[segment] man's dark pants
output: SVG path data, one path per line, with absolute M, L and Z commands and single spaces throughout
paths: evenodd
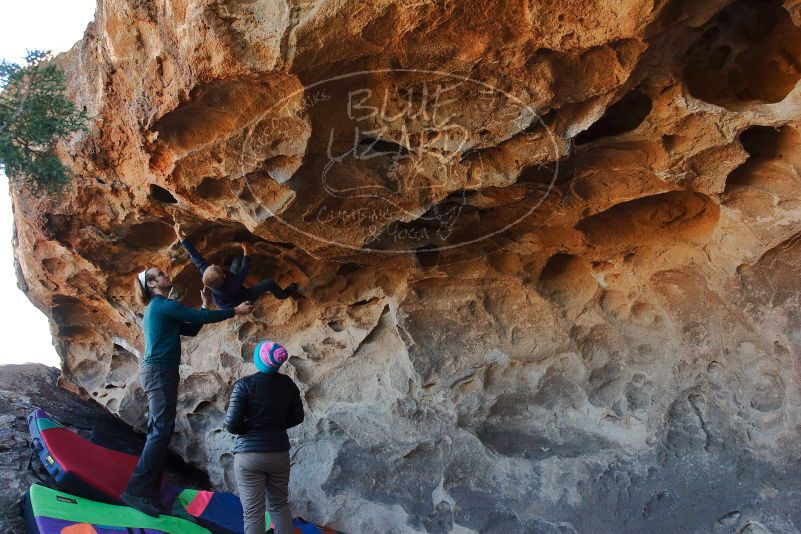
M 140 497 L 154 497 L 158 503 L 160 487 L 170 440 L 174 432 L 179 378 L 178 367 L 144 364 L 140 371 L 140 382 L 147 396 L 149 412 L 147 440 L 140 458 L 128 484 L 126 493 Z

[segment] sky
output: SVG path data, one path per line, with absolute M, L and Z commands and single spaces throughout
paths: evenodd
M 0 308 L 0 321 L 3 343 L 0 353 L 0 364 L 37 362 L 59 367 L 59 358 L 53 346 L 47 318 L 33 306 L 24 294 L 17 288 L 11 243 L 13 223 L 7 177 L 0 172 L 0 294 L 3 298 L 3 304 Z M 0 0 L 0 58 L 21 63 L 27 49 L 51 50 L 56 53 L 68 50 L 82 37 L 87 24 L 93 19 L 96 5 L 96 0 Z

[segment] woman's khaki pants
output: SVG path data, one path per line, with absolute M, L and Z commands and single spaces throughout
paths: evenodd
M 240 498 L 243 506 L 245 534 L 264 534 L 267 526 L 265 520 L 265 492 L 269 503 L 268 508 L 276 534 L 291 534 L 293 530 L 291 513 L 288 504 L 288 488 L 290 472 L 290 460 L 289 451 L 281 452 L 247 452 L 235 454 L 234 465 Z

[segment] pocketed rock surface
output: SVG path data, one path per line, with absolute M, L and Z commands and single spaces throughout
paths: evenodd
M 76 180 L 63 198 L 38 198 L 14 191 L 19 285 L 48 317 L 61 355 L 63 379 L 140 429 L 146 414 L 136 371 L 142 349 L 141 314 L 131 291 L 134 275 L 150 264 L 169 270 L 187 304 L 199 305 L 200 276 L 174 239 L 173 220 L 182 221 L 194 243 L 215 263 L 230 261 L 242 239 L 255 243 L 250 284 L 263 277 L 299 284 L 301 294 L 281 301 L 266 295 L 251 316 L 204 327 L 198 337 L 185 338 L 175 451 L 208 472 L 217 488 L 234 488 L 232 438 L 222 427 L 227 398 L 236 379 L 254 371 L 250 354 L 260 338 L 279 340 L 292 354 L 284 369 L 302 389 L 307 420 L 293 432 L 291 503 L 295 514 L 349 532 L 796 532 L 801 526 L 801 398 L 798 265 L 801 260 L 801 85 L 801 5 L 796 0 L 399 2 L 172 0 L 161 2 L 102 0 L 82 41 L 57 59 L 67 73 L 70 96 L 93 117 L 89 129 L 58 146 Z

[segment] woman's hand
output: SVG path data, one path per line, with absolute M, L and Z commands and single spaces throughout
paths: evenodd
M 205 287 L 200 291 L 201 295 L 202 303 L 203 308 L 210 309 L 212 298 L 212 294 L 210 288 Z

